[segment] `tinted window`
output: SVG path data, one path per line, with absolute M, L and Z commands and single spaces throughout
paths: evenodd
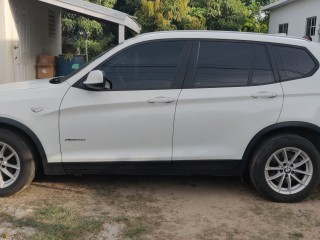
M 216 42 L 202 41 L 200 46 L 198 63 L 197 66 L 194 87 L 221 87 L 244 86 L 248 85 L 252 78 L 252 84 L 256 85 L 274 82 L 274 77 L 269 57 L 265 45 L 262 45 L 250 43 Z
M 298 48 L 290 47 L 278 46 L 274 46 L 273 49 L 275 58 L 280 76 L 281 80 L 288 80 L 292 79 L 301 78 L 311 73 L 315 69 L 316 65 L 311 57 L 306 50 Z
M 252 83 L 253 85 L 257 85 L 266 84 L 274 82 L 274 76 L 271 64 L 267 50 L 265 45 L 261 45 L 257 44 L 255 47 L 254 60 L 252 76 Z
M 196 72 L 194 87 L 211 87 L 234 86 L 242 86 L 247 85 L 251 68 L 252 68 L 253 54 L 253 45 L 245 43 L 238 43 L 206 41 L 202 41 L 200 44 L 199 57 Z
M 112 90 L 122 90 L 167 89 L 171 88 L 174 80 L 177 74 L 178 68 L 182 57 L 185 41 L 175 41 L 167 42 L 163 41 L 161 42 L 157 42 L 147 43 L 129 48 L 130 49 L 125 50 L 116 56 L 103 66 L 101 70 L 104 71 L 106 77 L 112 84 Z

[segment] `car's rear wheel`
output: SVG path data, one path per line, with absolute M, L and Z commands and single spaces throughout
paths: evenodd
M 31 183 L 34 178 L 35 174 L 35 166 L 34 153 L 26 138 L 19 134 L 5 129 L 0 129 L 0 196 L 9 196 L 17 193 L 21 191 L 25 188 Z
M 256 152 L 253 157 L 250 168 L 250 176 L 254 185 L 260 194 L 269 199 L 279 202 L 296 202 L 302 200 L 310 195 L 314 189 L 318 186 L 320 178 L 320 156 L 318 151 L 312 143 L 302 137 L 294 135 L 280 135 L 266 140 Z

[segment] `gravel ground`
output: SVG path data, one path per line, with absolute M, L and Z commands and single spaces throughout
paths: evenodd
M 179 177 L 157 176 L 57 176 L 53 177 L 43 177 L 35 181 L 23 192 L 12 197 L 0 198 L 0 239 L 106 239 L 110 240 L 121 239 L 181 239 L 185 240 L 192 239 L 206 240 L 213 239 L 311 239 L 320 239 L 320 188 L 308 199 L 300 203 L 292 204 L 282 204 L 269 202 L 261 198 L 250 184 L 241 182 L 240 178 L 214 177 Z

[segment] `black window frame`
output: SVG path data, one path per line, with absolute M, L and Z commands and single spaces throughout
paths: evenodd
M 317 20 L 317 16 L 312 16 L 314 17 L 310 17 L 306 19 L 306 35 L 311 36 L 315 36 L 316 34 Z M 310 22 L 310 26 L 309 24 Z M 313 24 L 314 22 L 314 26 Z
M 312 54 L 308 48 L 301 46 L 291 45 L 287 44 L 283 44 L 271 43 L 270 46 L 272 54 L 272 57 L 274 60 L 275 67 L 277 72 L 278 78 L 280 82 L 284 82 L 296 80 L 305 78 L 312 77 L 319 69 L 319 62 L 316 57 Z M 286 79 L 287 80 L 282 80 L 280 74 L 279 68 L 276 61 L 274 53 L 274 49 L 273 46 L 284 47 L 292 48 L 297 49 L 304 50 L 308 54 L 315 64 L 315 66 L 312 71 L 311 71 L 307 74 L 299 77 Z
M 89 91 L 106 91 L 110 92 L 133 91 L 148 91 L 163 90 L 178 89 L 182 89 L 183 84 L 188 65 L 191 55 L 192 46 L 193 40 L 184 38 L 177 38 L 173 39 L 159 39 L 149 40 L 133 44 L 117 52 L 91 70 L 72 86 L 73 87 Z M 103 66 L 119 55 L 123 52 L 132 48 L 138 46 L 150 43 L 159 42 L 174 42 L 176 41 L 185 41 L 185 45 L 183 49 L 181 60 L 177 71 L 177 75 L 172 84 L 172 88 L 149 89 L 123 89 L 119 90 L 107 89 L 90 89 L 86 87 L 83 83 L 87 78 L 88 74 L 92 71 L 97 70 L 101 70 L 102 66 Z
M 279 74 L 276 67 L 271 50 L 270 43 L 264 42 L 245 40 L 240 40 L 220 39 L 194 39 L 191 56 L 189 63 L 185 81 L 184 82 L 183 89 L 192 89 L 215 88 L 228 88 L 243 87 L 260 86 L 274 84 L 279 82 Z M 211 86 L 198 87 L 194 87 L 196 73 L 199 55 L 200 53 L 200 41 L 221 42 L 240 43 L 244 43 L 256 45 L 262 45 L 266 47 L 267 55 L 271 65 L 271 69 L 274 77 L 274 81 L 269 83 L 256 84 L 252 84 L 252 80 L 253 70 L 255 69 L 253 64 L 250 71 L 250 75 L 248 80 L 247 85 L 220 86 L 216 86 L 210 87 Z
M 288 34 L 289 24 L 287 23 L 281 23 L 283 24 L 279 24 L 279 28 L 278 32 L 279 34 L 284 33 L 287 35 Z

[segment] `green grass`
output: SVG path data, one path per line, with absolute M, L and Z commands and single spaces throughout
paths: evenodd
M 123 235 L 125 238 L 134 239 L 140 239 L 143 234 L 151 232 L 157 225 L 157 221 L 153 221 L 147 218 L 139 217 L 130 217 L 132 218 L 125 216 L 118 216 L 113 219 L 116 223 L 123 223 L 124 225 L 123 231 Z
M 143 226 L 131 226 L 127 227 L 124 231 L 124 235 L 129 238 L 134 239 L 139 239 L 142 234 L 146 232 L 146 228 Z
M 289 235 L 289 239 L 294 240 L 298 240 L 303 239 L 303 235 L 304 236 L 302 233 L 298 232 L 294 232 L 287 234 Z
M 8 237 L 6 233 L 1 233 L 0 235 L 0 239 L 6 239 Z
M 45 239 L 48 240 L 62 240 L 85 239 L 85 235 L 98 233 L 102 228 L 104 220 L 103 218 L 89 217 L 81 215 L 79 210 L 70 207 L 66 207 L 52 204 L 48 203 L 48 204 L 37 209 L 31 214 L 27 216 L 20 218 L 16 219 L 8 215 L 3 215 L 1 219 L 11 223 L 17 228 L 30 227 L 37 231 L 35 234 L 27 235 L 25 237 L 26 239 L 35 240 Z
M 100 189 L 94 206 L 90 198 L 76 194 L 72 198 L 68 195 L 52 199 L 46 197 L 30 202 L 26 203 L 26 207 L 32 212 L 25 212 L 25 215 L 18 217 L 10 213 L 0 213 L 0 222 L 5 222 L 9 224 L 12 231 L 7 234 L 9 239 L 15 239 L 38 240 L 70 240 L 93 239 L 105 230 L 103 227 L 104 223 L 113 225 L 115 234 L 122 239 L 132 239 L 134 240 L 143 238 L 143 235 L 152 233 L 161 223 L 163 219 L 161 214 L 162 210 L 156 204 L 157 200 L 150 195 L 146 195 L 137 193 L 129 194 L 123 194 L 118 191 L 119 185 L 110 186 Z
M 274 218 L 277 222 L 281 223 L 285 222 L 285 223 L 295 218 L 295 216 L 292 210 L 290 209 L 283 209 L 285 210 L 281 210 L 275 213 L 274 214 Z
M 116 223 L 128 223 L 130 221 L 128 217 L 124 216 L 118 216 L 113 219 Z

